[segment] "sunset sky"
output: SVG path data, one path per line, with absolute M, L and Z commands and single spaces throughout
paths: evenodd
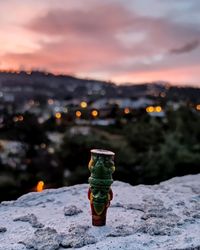
M 114 81 L 118 83 L 137 82 L 164 80 L 174 83 L 193 84 L 200 86 L 200 0 L 194 0 L 97 0 L 0 0 L 0 69 L 40 69 L 55 73 L 74 74 L 81 77 L 87 77 Z

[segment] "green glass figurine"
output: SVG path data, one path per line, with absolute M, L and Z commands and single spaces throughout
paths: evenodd
M 113 197 L 112 191 L 110 187 L 113 182 L 112 174 L 115 170 L 114 161 L 114 153 L 110 151 L 99 149 L 91 149 L 91 159 L 88 166 L 92 176 L 89 177 L 89 182 L 90 186 L 88 192 L 88 198 L 90 201 L 92 216 L 92 225 L 97 226 L 102 226 L 106 224 L 106 216 L 107 210 Z

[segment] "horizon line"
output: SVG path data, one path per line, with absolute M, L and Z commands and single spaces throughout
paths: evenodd
M 42 73 L 47 76 L 51 75 L 54 76 L 70 77 L 79 79 L 84 80 L 96 81 L 108 83 L 117 85 L 118 86 L 127 86 L 136 85 L 153 84 L 157 84 L 173 86 L 180 87 L 185 87 L 200 88 L 200 81 L 199 79 L 199 83 L 189 82 L 173 82 L 166 80 L 156 80 L 152 81 L 128 82 L 117 82 L 110 79 L 93 78 L 89 77 L 84 77 L 76 73 L 68 73 L 54 72 L 43 69 L 29 69 L 31 70 L 25 69 L 0 69 L 0 73 L 5 73 L 16 74 L 25 73 L 30 76 L 34 73 L 39 72 L 37 73 Z

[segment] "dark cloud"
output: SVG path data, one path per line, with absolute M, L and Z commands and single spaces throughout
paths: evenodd
M 194 41 L 187 43 L 182 46 L 178 48 L 171 49 L 170 52 L 172 54 L 178 54 L 187 53 L 192 51 L 199 47 L 200 43 L 200 41 L 198 40 L 194 40 Z
M 108 34 L 110 32 L 114 32 L 122 28 L 127 28 L 133 20 L 134 14 L 129 11 L 123 5 L 115 3 L 117 4 L 102 4 L 92 5 L 91 7 L 83 9 L 74 9 L 68 10 L 56 9 L 50 10 L 46 15 L 37 18 L 31 21 L 27 26 L 29 28 L 35 31 L 50 35 L 60 35 L 77 34 L 85 36 L 93 34 L 94 35 Z
M 149 50 L 151 54 L 160 49 L 169 51 L 170 47 L 175 47 L 182 43 L 186 43 L 189 38 L 195 40 L 200 33 L 197 27 L 190 25 L 171 21 L 169 17 L 159 17 L 141 16 L 132 9 L 128 9 L 126 5 L 115 2 L 105 4 L 96 3 L 94 0 L 94 4 L 89 7 L 81 9 L 62 10 L 60 9 L 52 9 L 44 15 L 36 18 L 27 24 L 26 28 L 35 32 L 47 35 L 51 38 L 57 36 L 69 39 L 74 39 L 75 43 L 79 42 L 92 41 L 98 45 L 100 40 L 103 45 L 110 43 L 118 48 L 124 50 L 124 44 L 121 44 L 117 36 L 122 33 L 128 34 L 126 35 L 131 37 L 134 33 L 141 32 L 146 33 L 146 39 L 140 45 L 139 51 L 141 54 L 143 49 L 145 53 Z M 136 43 L 133 43 L 132 49 L 133 53 L 138 53 L 138 47 Z

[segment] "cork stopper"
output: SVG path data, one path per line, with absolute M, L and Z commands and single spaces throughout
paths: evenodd
M 108 150 L 98 149 L 93 149 L 89 152 L 96 154 L 102 155 L 113 156 L 116 154 L 113 152 Z

